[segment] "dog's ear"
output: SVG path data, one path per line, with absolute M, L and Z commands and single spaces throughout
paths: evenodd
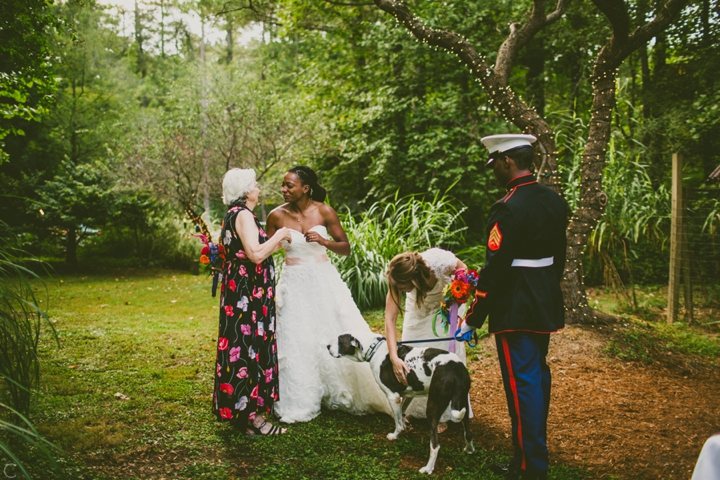
M 351 345 L 357 348 L 362 351 L 362 346 L 360 342 L 354 337 L 353 337 L 350 343 L 351 343 Z

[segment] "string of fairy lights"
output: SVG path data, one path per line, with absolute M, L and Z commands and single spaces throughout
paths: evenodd
M 585 146 L 587 152 L 581 155 L 587 159 L 582 165 L 581 199 L 569 225 L 568 246 L 573 252 L 566 265 L 565 278 L 578 278 L 579 289 L 573 292 L 564 292 L 573 297 L 566 305 L 565 309 L 575 314 L 581 313 L 585 318 L 589 316 L 591 310 L 587 301 L 580 259 L 590 233 L 602 215 L 607 202 L 607 196 L 602 190 L 602 169 L 606 160 L 607 139 L 610 133 L 612 111 L 615 105 L 615 80 L 619 69 L 607 67 L 605 59 L 597 59 L 592 78 L 594 104 L 591 113 L 591 130 L 601 128 L 600 140 L 590 139 Z M 396 0 L 376 0 L 377 5 L 395 18 L 396 22 L 404 26 L 411 35 L 437 51 L 439 47 L 456 55 L 459 63 L 464 63 L 483 87 L 493 108 L 503 116 L 507 122 L 518 126 L 526 133 L 533 133 L 541 142 L 552 145 L 553 153 L 543 152 L 540 156 L 551 161 L 551 168 L 544 177 L 550 177 L 550 186 L 558 191 L 561 181 L 555 160 L 559 153 L 555 148 L 555 134 L 533 108 L 524 103 L 521 97 L 517 96 L 509 86 L 498 85 L 498 79 L 482 55 L 475 50 L 466 39 L 454 33 L 437 30 L 427 27 L 407 9 L 403 3 Z

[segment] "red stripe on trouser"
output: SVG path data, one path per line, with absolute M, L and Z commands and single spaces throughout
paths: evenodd
M 503 347 L 503 351 L 507 367 L 509 381 L 513 397 L 515 407 L 517 422 L 517 436 L 520 449 L 522 453 L 522 458 L 521 469 L 526 470 L 526 462 L 522 436 L 522 425 L 520 411 L 519 397 L 518 397 L 516 381 L 513 372 L 509 348 L 505 336 L 502 336 L 501 340 Z

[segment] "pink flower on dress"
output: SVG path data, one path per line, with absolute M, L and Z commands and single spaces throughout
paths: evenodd
M 267 306 L 263 305 L 262 308 L 262 312 L 264 317 L 267 317 L 268 313 L 268 309 Z
M 227 349 L 229 344 L 229 343 L 228 339 L 224 337 L 220 337 L 218 340 L 218 350 L 223 351 Z
M 258 398 L 258 385 L 256 385 L 252 391 L 250 395 L 251 398 L 256 399 Z
M 231 349 L 229 353 L 230 357 L 229 361 L 231 362 L 235 362 L 239 360 L 241 352 L 241 347 L 235 347 Z
M 232 411 L 228 408 L 221 408 L 220 410 L 219 408 L 219 413 L 221 417 L 221 418 L 228 419 L 232 418 Z
M 273 343 L 271 347 L 271 350 L 273 354 L 275 354 L 277 349 L 275 343 Z
M 234 313 L 233 308 L 231 305 L 228 305 L 224 307 L 225 309 L 225 314 L 228 316 L 233 316 Z
M 264 406 L 264 399 L 262 397 L 258 396 L 257 401 L 257 405 L 260 406 Z
M 241 276 L 248 277 L 247 271 L 244 265 L 240 265 L 239 269 L 239 273 Z
M 256 311 L 252 311 L 252 322 L 255 323 L 256 323 L 257 319 L 257 313 Z
M 257 274 L 261 274 L 263 270 L 263 267 L 261 263 L 259 263 L 258 265 L 257 263 L 255 270 Z
M 219 378 L 221 375 L 221 368 L 222 368 L 220 364 L 218 362 L 216 365 L 216 373 Z
M 273 298 L 273 289 L 272 287 L 268 287 L 267 296 L 269 298 Z
M 236 375 L 239 378 L 248 378 L 248 371 L 247 367 L 241 367 Z
M 246 259 L 247 257 L 246 253 L 242 250 L 238 250 L 240 251 L 236 252 L 236 257 L 240 259 Z
M 229 279 L 228 285 L 229 289 L 234 292 L 236 291 L 237 286 L 235 281 L 231 279 L 230 281 Z
M 261 288 L 254 287 L 253 292 L 253 296 L 256 298 L 261 298 L 263 293 L 263 289 Z
M 228 383 L 221 383 L 219 387 L 220 391 L 229 395 L 233 395 L 234 389 L 232 385 Z
M 251 329 L 250 325 L 244 324 L 242 324 L 241 327 L 241 333 L 244 335 L 250 335 L 251 333 Z
M 272 381 L 273 375 L 273 369 L 268 369 L 266 370 L 265 371 L 266 383 L 270 383 Z

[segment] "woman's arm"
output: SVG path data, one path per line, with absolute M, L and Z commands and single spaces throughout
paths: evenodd
M 464 269 L 467 270 L 467 267 L 461 260 L 457 259 L 457 263 L 455 268 L 456 270 L 460 269 Z
M 385 335 L 389 353 L 389 357 L 392 363 L 394 372 L 396 377 L 401 384 L 407 385 L 406 374 L 410 371 L 406 364 L 398 357 L 397 350 L 397 340 L 396 325 L 399 312 L 399 308 L 393 299 L 389 291 L 386 298 L 385 315 Z
M 333 252 L 340 255 L 346 256 L 350 254 L 351 248 L 345 232 L 342 227 L 336 212 L 332 207 L 322 204 L 319 208 L 326 227 L 330 235 L 334 241 L 326 239 L 318 233 L 312 230 L 307 232 L 306 237 L 306 242 L 316 242 Z
M 281 241 L 284 240 L 291 242 L 291 232 L 285 227 L 278 229 L 272 237 L 267 242 L 260 244 L 258 240 L 259 231 L 252 214 L 247 210 L 243 210 L 238 213 L 235 222 L 235 228 L 243 245 L 245 253 L 253 263 L 259 264 L 275 252 L 281 248 Z
M 268 216 L 266 220 L 265 231 L 269 237 L 273 237 L 275 233 L 280 227 L 280 213 L 277 208 L 272 210 Z

